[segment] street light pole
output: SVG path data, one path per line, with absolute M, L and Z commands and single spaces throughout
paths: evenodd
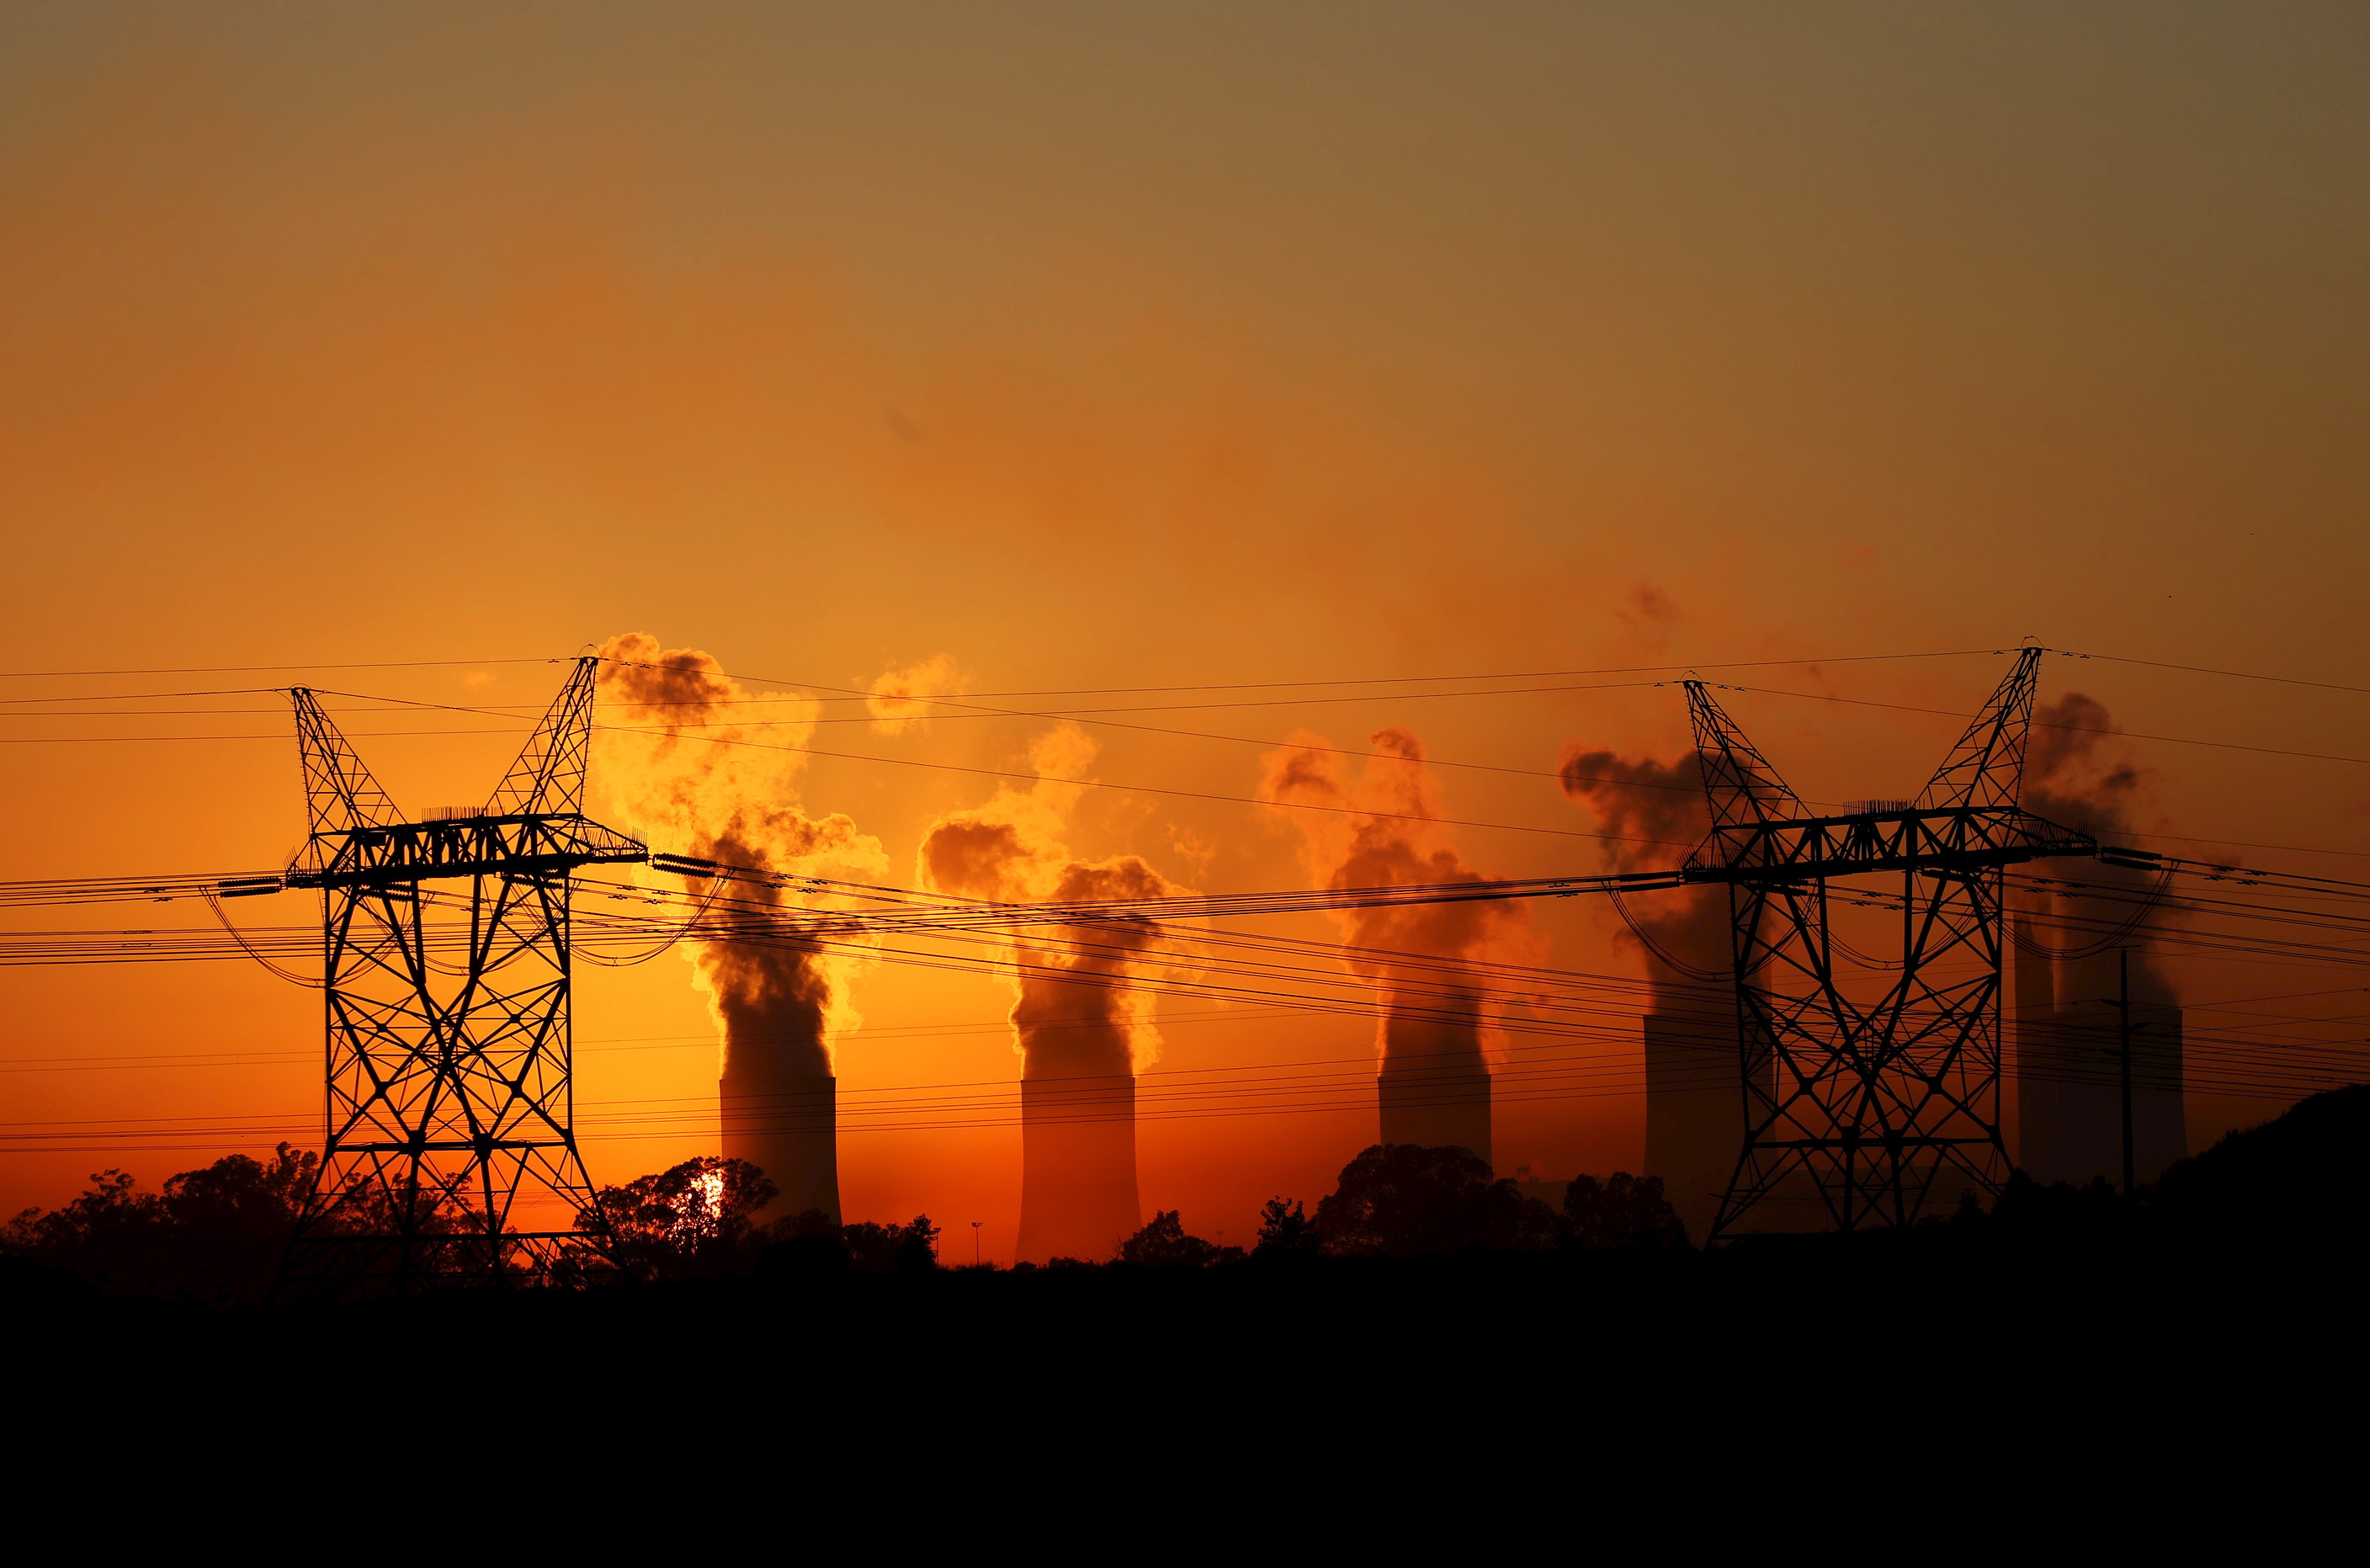
M 974 1232 L 974 1267 L 979 1266 L 981 1261 L 980 1251 L 980 1242 L 982 1221 L 974 1220 L 970 1223 Z

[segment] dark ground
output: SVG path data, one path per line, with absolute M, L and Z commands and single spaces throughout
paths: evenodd
M 770 1486 L 806 1465 L 819 1477 L 883 1454 L 934 1474 L 983 1477 L 1018 1467 L 1122 1471 L 1164 1453 L 1243 1477 L 1313 1465 L 1430 1486 L 1427 1454 L 1499 1455 L 1535 1483 L 1559 1464 L 1643 1468 L 1669 1482 L 1801 1464 L 1833 1479 L 1862 1467 L 1940 1488 L 1991 1486 L 2003 1475 L 2264 1448 L 2318 1462 L 2355 1450 L 2363 1392 L 2367 1089 L 2326 1095 L 2177 1168 L 2143 1199 L 2017 1186 L 1992 1211 L 1889 1234 L 1749 1240 L 1717 1251 L 1478 1251 L 1398 1260 L 1266 1257 L 1202 1268 L 805 1270 L 569 1291 L 447 1293 L 360 1306 L 273 1310 L 117 1294 L 26 1258 L 0 1258 L 0 1327 L 11 1347 L 13 1428 L 70 1444 L 272 1434 L 281 1459 L 377 1465 L 426 1439 L 438 1465 L 476 1444 L 522 1441 L 543 1461 L 563 1453 L 630 1490 L 675 1464 L 710 1467 L 721 1485 Z

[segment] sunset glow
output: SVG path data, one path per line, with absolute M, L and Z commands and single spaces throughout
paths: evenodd
M 324 1147 L 323 890 L 224 885 L 282 874 L 312 832 L 291 689 L 308 689 L 410 825 L 486 801 L 578 665 L 594 659 L 583 817 L 662 858 L 518 872 L 572 886 L 570 1133 L 596 1189 L 721 1155 L 762 1166 L 781 1194 L 751 1223 L 938 1224 L 953 1262 L 1102 1257 L 1172 1210 L 1186 1239 L 1249 1249 L 1274 1198 L 1319 1203 L 1377 1142 L 1466 1148 L 1538 1201 L 1668 1161 L 1675 1212 L 1700 1242 L 1736 1166 L 1667 1066 L 1711 1051 L 1723 1107 L 1741 1091 L 1728 884 L 1553 897 L 1531 881 L 1678 870 L 1711 832 L 1694 680 L 1816 818 L 1904 813 L 2031 646 L 2040 656 L 2020 809 L 2107 845 L 2215 866 L 2370 883 L 2370 445 L 2360 433 L 2370 354 L 2370 119 L 2361 15 L 2310 7 L 1059 6 L 16 7 L 0 25 L 0 880 L 213 879 L 113 901 L 6 908 L 0 1216 L 60 1205 L 116 1168 L 147 1191 L 229 1154 Z M 2134 1182 L 2370 1068 L 2354 894 L 2162 877 L 2131 858 L 2007 865 L 1999 1150 L 2075 1148 L 2081 1093 L 2019 1095 L 2015 1052 L 2100 1072 L 2108 1007 L 2184 1051 Z M 1874 1009 L 1926 878 L 1893 863 L 1832 898 L 1838 986 Z M 675 1228 L 714 1235 L 738 1200 L 711 1170 Z M 460 881 L 406 906 L 448 934 L 475 917 Z M 1938 988 L 1984 972 L 1973 941 L 1937 963 Z M 547 1196 L 519 1210 L 558 1236 L 576 1215 Z

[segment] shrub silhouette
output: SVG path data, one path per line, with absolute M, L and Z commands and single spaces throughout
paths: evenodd
M 1364 1150 L 1342 1169 L 1337 1191 L 1321 1200 L 1314 1223 L 1325 1252 L 1337 1256 L 1379 1255 L 1399 1258 L 1464 1250 L 1534 1250 L 1553 1244 L 1557 1217 L 1546 1205 L 1522 1195 L 1512 1181 L 1494 1181 L 1488 1164 L 1462 1147 L 1379 1144 Z
M 226 1301 L 252 1299 L 267 1290 L 318 1168 L 318 1157 L 282 1142 L 265 1161 L 236 1154 L 168 1178 L 159 1193 L 140 1193 L 133 1176 L 118 1169 L 93 1174 L 91 1188 L 57 1210 L 26 1209 L 0 1230 L 0 1251 L 63 1268 L 112 1290 Z
M 1155 1267 L 1204 1267 L 1215 1263 L 1240 1260 L 1245 1255 L 1240 1248 L 1224 1247 L 1184 1232 L 1179 1211 L 1157 1211 L 1154 1219 L 1122 1243 L 1119 1261 L 1129 1264 Z
M 1301 1202 L 1275 1196 L 1263 1205 L 1258 1240 L 1253 1256 L 1264 1260 L 1313 1257 L 1319 1253 L 1320 1239 L 1314 1221 L 1307 1216 Z
M 1565 1243 L 1579 1251 L 1682 1251 L 1689 1245 L 1684 1224 L 1666 1199 L 1660 1177 L 1636 1177 L 1617 1171 L 1603 1183 L 1586 1174 L 1575 1177 L 1566 1189 L 1563 1208 Z
M 596 1197 L 596 1208 L 577 1216 L 576 1229 L 594 1234 L 604 1217 L 614 1237 L 618 1263 L 646 1278 L 659 1279 L 711 1275 L 740 1271 L 755 1251 L 756 1228 L 752 1216 L 776 1196 L 777 1189 L 757 1166 L 737 1159 L 704 1155 L 619 1186 L 603 1187 Z
M 936 1248 L 939 1230 L 925 1214 L 903 1225 L 862 1222 L 845 1226 L 840 1232 L 851 1263 L 859 1271 L 875 1274 L 924 1272 L 937 1268 Z

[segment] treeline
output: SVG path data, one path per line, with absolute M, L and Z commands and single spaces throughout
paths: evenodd
M 1162 1211 L 1105 1259 L 1056 1258 L 1048 1268 L 1204 1268 L 1258 1260 L 1414 1256 L 1480 1251 L 1685 1249 L 1686 1238 L 1655 1178 L 1575 1179 L 1560 1211 L 1525 1196 L 1464 1149 L 1376 1145 L 1352 1160 L 1312 1216 L 1303 1201 L 1278 1197 L 1267 1204 L 1255 1249 L 1223 1246 L 1187 1232 L 1178 1211 Z M 282 1144 L 268 1161 L 237 1154 L 167 1180 L 160 1193 L 143 1193 L 121 1169 L 96 1173 L 86 1193 L 54 1211 L 27 1210 L 0 1229 L 0 1253 L 69 1273 L 112 1291 L 236 1304 L 267 1293 L 292 1228 L 318 1172 L 318 1156 Z M 598 1193 L 595 1206 L 576 1217 L 579 1230 L 610 1232 L 619 1263 L 642 1281 L 924 1272 L 938 1268 L 939 1228 L 924 1214 L 903 1223 L 835 1224 L 819 1211 L 769 1216 L 777 1189 L 761 1170 L 744 1161 L 704 1156 Z
M 2148 1255 L 2201 1258 L 2235 1253 L 2343 1259 L 2367 1241 L 2364 1149 L 2370 1147 L 2370 1086 L 2317 1094 L 2265 1125 L 2232 1135 L 2203 1155 L 2176 1163 L 2156 1185 L 2128 1198 L 2107 1185 L 2039 1187 L 2019 1172 L 1989 1207 L 1970 1202 L 1908 1230 L 1806 1238 L 1751 1238 L 1728 1252 L 1739 1267 L 1760 1256 L 1824 1268 L 1819 1259 L 1878 1259 L 1907 1252 L 1993 1270 L 2032 1257 L 2053 1269 Z M 1162 1211 L 1104 1260 L 1055 1259 L 1049 1270 L 1176 1271 L 1483 1255 L 1674 1257 L 1693 1251 L 1656 1178 L 1575 1178 L 1559 1209 L 1532 1199 L 1462 1149 L 1376 1145 L 1352 1159 L 1312 1213 L 1299 1198 L 1271 1199 L 1252 1248 L 1225 1247 L 1190 1233 L 1178 1211 Z M 317 1157 L 282 1144 L 264 1161 L 235 1154 L 144 1193 L 121 1170 L 98 1173 L 86 1193 L 56 1210 L 29 1209 L 0 1228 L 0 1249 L 14 1272 L 77 1279 L 114 1293 L 232 1303 L 259 1299 L 268 1290 L 295 1218 L 318 1173 Z M 578 1228 L 611 1230 L 621 1264 L 646 1281 L 937 1273 L 939 1228 L 925 1215 L 900 1224 L 834 1224 L 821 1213 L 769 1215 L 776 1190 L 760 1170 L 742 1162 L 706 1156 L 601 1192 Z
M 318 1155 L 281 1143 L 268 1161 L 236 1154 L 167 1179 L 159 1193 L 140 1192 L 132 1174 L 113 1169 L 95 1174 L 86 1192 L 56 1210 L 26 1209 L 0 1229 L 0 1254 L 72 1274 L 93 1285 L 125 1294 L 179 1297 L 223 1303 L 258 1299 L 268 1288 L 285 1250 L 294 1220 L 318 1173 Z
M 1309 1215 L 1304 1201 L 1276 1197 L 1266 1205 L 1255 1249 L 1224 1246 L 1187 1232 L 1179 1211 L 1162 1211 L 1105 1259 L 1055 1258 L 1047 1268 L 1201 1268 L 1262 1260 L 1370 1257 L 1405 1258 L 1473 1251 L 1684 1250 L 1688 1240 L 1657 1179 L 1616 1174 L 1605 1182 L 1584 1175 L 1571 1182 L 1560 1211 L 1523 1194 L 1513 1182 L 1494 1179 L 1487 1164 L 1461 1148 L 1375 1145 L 1345 1165 L 1337 1188 Z M 743 1161 L 704 1157 L 600 1193 L 600 1219 L 588 1213 L 579 1222 L 588 1231 L 605 1219 L 622 1263 L 645 1279 L 825 1272 L 845 1267 L 875 1274 L 937 1268 L 938 1228 L 924 1215 L 903 1225 L 833 1225 L 820 1211 L 763 1218 L 777 1189 L 761 1170 Z

